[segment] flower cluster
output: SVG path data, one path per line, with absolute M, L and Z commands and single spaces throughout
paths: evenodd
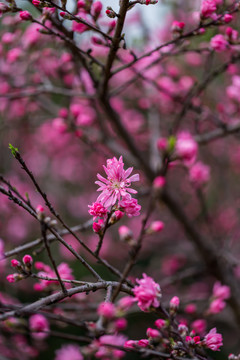
M 230 299 L 231 293 L 229 286 L 223 285 L 222 286 L 220 282 L 216 282 L 214 285 L 213 290 L 213 295 L 208 312 L 212 314 L 216 314 L 221 312 L 226 306 L 226 302 L 224 300 Z
M 107 176 L 105 179 L 101 174 L 97 174 L 98 180 L 96 183 L 99 187 L 97 191 L 102 192 L 98 197 L 96 202 L 89 206 L 89 212 L 93 217 L 94 220 L 100 218 L 93 226 L 95 232 L 99 232 L 103 227 L 107 214 L 111 212 L 112 217 L 110 221 L 114 222 L 120 219 L 124 213 L 129 217 L 140 215 L 141 206 L 138 203 L 137 199 L 133 198 L 131 194 L 136 194 L 137 192 L 135 189 L 131 188 L 131 183 L 134 182 L 139 181 L 139 174 L 131 175 L 133 169 L 132 167 L 125 170 L 123 160 L 121 155 L 118 161 L 116 157 L 107 160 L 107 166 L 103 166 L 105 172 Z
M 138 278 L 136 282 L 140 285 L 135 286 L 133 290 L 135 297 L 135 299 L 138 303 L 138 305 L 142 311 L 149 311 L 151 307 L 153 307 L 157 308 L 160 304 L 161 292 L 160 286 L 150 277 L 149 277 L 145 274 L 143 274 L 143 278 L 139 280 Z

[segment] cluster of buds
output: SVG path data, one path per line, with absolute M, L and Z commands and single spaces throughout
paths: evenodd
M 51 219 L 49 216 L 46 216 L 45 211 L 42 205 L 38 205 L 36 209 L 37 217 L 39 221 L 43 222 L 48 225 L 48 226 L 53 227 L 57 225 L 57 221 L 55 219 Z
M 22 262 L 21 262 L 16 259 L 12 259 L 11 262 L 11 266 L 18 271 L 18 273 L 10 274 L 6 278 L 8 282 L 12 283 L 23 279 L 31 274 L 32 264 L 33 264 L 33 260 L 31 256 L 26 254 L 22 259 Z
M 116 334 L 116 332 L 122 331 L 126 329 L 127 325 L 127 320 L 123 317 L 128 309 L 133 305 L 134 301 L 132 297 L 126 297 L 121 299 L 116 305 L 111 302 L 101 302 L 98 307 L 97 312 L 99 316 L 99 320 L 95 323 L 91 322 L 87 324 L 88 329 L 95 337 L 103 332 L 103 331 L 108 334 Z M 127 307 L 125 306 L 125 302 L 127 303 Z

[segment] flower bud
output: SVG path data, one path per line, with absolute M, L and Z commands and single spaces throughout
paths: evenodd
M 32 20 L 32 15 L 27 11 L 20 11 L 19 15 L 21 20 L 25 21 Z
M 30 270 L 33 262 L 33 260 L 31 256 L 26 254 L 26 256 L 25 254 L 22 260 L 24 264 L 25 266 L 26 264 L 27 269 Z
M 128 242 L 132 240 L 133 238 L 133 234 L 131 230 L 126 226 L 122 225 L 124 226 L 119 227 L 118 232 L 119 232 L 120 240 L 126 242 Z
M 166 324 L 165 320 L 161 319 L 157 319 L 155 322 L 155 326 L 159 329 L 162 329 L 165 325 Z
M 159 138 L 157 142 L 157 147 L 159 151 L 165 152 L 167 150 L 168 144 L 168 140 L 165 138 Z
M 161 221 L 155 221 L 153 222 L 152 222 L 146 232 L 148 234 L 152 234 L 160 232 L 164 229 L 164 223 Z
M 180 301 L 178 297 L 176 296 L 174 296 L 170 301 L 170 310 L 171 310 L 175 312 L 179 307 Z
M 148 338 L 152 338 L 155 339 L 160 337 L 160 334 L 158 330 L 152 328 L 148 328 L 146 333 Z
M 116 312 L 116 309 L 114 304 L 110 302 L 102 302 L 98 307 L 98 314 L 102 316 L 107 319 L 111 319 L 115 316 Z
M 11 265 L 14 269 L 15 268 L 21 267 L 21 263 L 17 260 L 16 259 L 12 259 L 11 261 Z
M 166 182 L 165 178 L 163 176 L 159 176 L 155 178 L 153 182 L 153 188 L 157 190 L 160 189 L 162 189 L 164 186 Z

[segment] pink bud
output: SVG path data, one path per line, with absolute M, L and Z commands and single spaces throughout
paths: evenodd
M 32 332 L 32 336 L 36 338 L 37 339 L 43 339 L 47 337 L 48 335 L 49 329 L 49 325 L 48 321 L 43 315 L 39 314 L 34 314 L 36 315 L 32 315 L 29 319 L 29 325 L 30 329 Z
M 124 226 L 119 227 L 118 232 L 119 232 L 120 240 L 123 241 L 128 241 L 132 239 L 133 238 L 133 234 L 131 230 L 126 226 L 122 225 Z
M 63 11 L 58 14 L 62 17 L 65 17 L 66 13 L 66 12 Z
M 200 338 L 200 336 L 196 336 L 194 337 L 193 338 L 193 339 L 195 343 L 196 344 L 200 344 L 201 343 Z
M 32 15 L 27 11 L 20 11 L 19 15 L 21 19 L 21 20 L 28 21 L 26 20 L 30 20 L 32 19 Z
M 13 283 L 16 282 L 18 274 L 9 274 L 6 278 L 9 283 Z
M 194 341 L 191 336 L 186 336 L 185 340 L 186 342 L 192 344 L 190 343 L 194 343 Z
M 191 326 L 196 332 L 197 333 L 201 335 L 206 331 L 206 327 L 207 325 L 206 320 L 202 319 L 198 319 L 194 321 L 191 325 Z
M 35 6 L 38 6 L 42 3 L 38 0 L 32 0 L 32 4 Z
M 194 304 L 188 304 L 187 306 L 186 304 L 185 311 L 187 314 L 194 314 L 196 311 L 196 305 Z
M 98 307 L 98 314 L 105 317 L 107 319 L 112 319 L 115 315 L 116 313 L 116 309 L 114 304 L 109 302 L 102 302 Z
M 159 329 L 163 328 L 165 325 L 165 320 L 161 319 L 157 319 L 155 322 L 155 326 Z
M 94 36 L 92 36 L 91 40 L 93 44 L 98 45 L 103 45 L 103 42 L 101 38 Z
M 122 298 L 118 301 L 118 306 L 121 310 L 126 311 L 130 309 L 133 305 L 135 303 L 135 299 L 133 297 L 129 296 L 126 296 Z
M 85 5 L 85 1 L 81 0 L 79 0 L 77 3 L 77 7 L 78 9 L 83 8 L 84 8 L 86 4 Z
M 91 11 L 93 16 L 96 17 L 98 17 L 102 10 L 102 3 L 100 1 L 96 1 L 92 6 L 92 7 Z
M 158 139 L 157 143 L 157 147 L 159 151 L 165 151 L 167 149 L 168 145 L 168 140 L 165 138 L 162 138 Z
M 36 209 L 36 212 L 39 213 L 43 213 L 44 211 L 44 210 L 43 206 L 39 205 L 38 205 Z
M 179 298 L 176 296 L 174 296 L 170 301 L 170 308 L 174 310 L 178 309 L 180 302 Z
M 61 118 L 65 118 L 63 119 L 67 118 L 68 114 L 68 109 L 66 108 L 61 108 L 58 113 L 60 117 Z
M 223 18 L 223 19 L 225 23 L 229 23 L 233 20 L 233 16 L 230 14 L 225 14 Z
M 185 26 L 185 23 L 183 22 L 173 21 L 171 29 L 173 32 L 182 32 Z
M 166 182 L 165 178 L 163 176 L 159 176 L 155 178 L 153 182 L 153 186 L 155 189 L 159 189 L 163 188 Z
M 158 330 L 150 328 L 148 328 L 146 333 L 148 338 L 159 338 L 160 336 L 160 334 Z
M 60 134 L 62 134 L 66 133 L 67 129 L 67 126 L 64 120 L 65 119 L 59 118 L 55 118 L 53 121 L 53 126 L 56 131 Z
M 151 233 L 155 233 L 160 232 L 164 229 L 164 223 L 161 221 L 155 221 L 151 223 L 149 229 L 148 229 Z
M 22 259 L 24 264 L 28 266 L 31 265 L 32 265 L 33 261 L 33 260 L 31 256 L 26 254 L 23 258 L 24 259 Z
M 118 210 L 114 212 L 114 215 L 118 221 L 119 220 L 124 216 L 124 213 L 122 211 Z
M 99 219 L 98 222 L 93 222 L 93 231 L 96 233 L 98 233 L 102 230 L 103 226 L 103 220 L 101 219 Z
M 120 318 L 115 321 L 115 326 L 117 331 L 122 331 L 126 329 L 127 325 L 127 320 L 124 318 Z
M 142 340 L 139 340 L 137 344 L 138 344 L 138 346 L 146 348 L 146 346 L 147 348 L 149 344 L 149 340 L 145 339 L 140 339 Z
M 20 263 L 18 260 L 14 259 L 12 259 L 11 262 L 11 266 L 15 268 L 22 265 Z
M 131 340 L 129 340 L 125 342 L 124 345 L 125 348 L 130 348 L 130 349 L 135 347 L 137 345 L 137 341 Z

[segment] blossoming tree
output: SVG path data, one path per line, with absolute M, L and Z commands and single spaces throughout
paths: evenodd
M 36 0 L 17 2 L 9 0 L 0 3 L 1 24 L 0 63 L 0 150 L 1 154 L 0 199 L 0 360 L 65 359 L 77 360 L 90 359 L 117 360 L 122 358 L 181 359 L 207 360 L 213 358 L 239 360 L 240 295 L 239 226 L 240 110 L 240 40 L 238 31 L 240 0 L 160 0 L 122 0 L 113 6 L 110 1 L 80 0 Z M 153 29 L 149 23 L 154 11 L 159 12 L 159 26 Z M 143 12 L 149 14 L 144 21 Z

